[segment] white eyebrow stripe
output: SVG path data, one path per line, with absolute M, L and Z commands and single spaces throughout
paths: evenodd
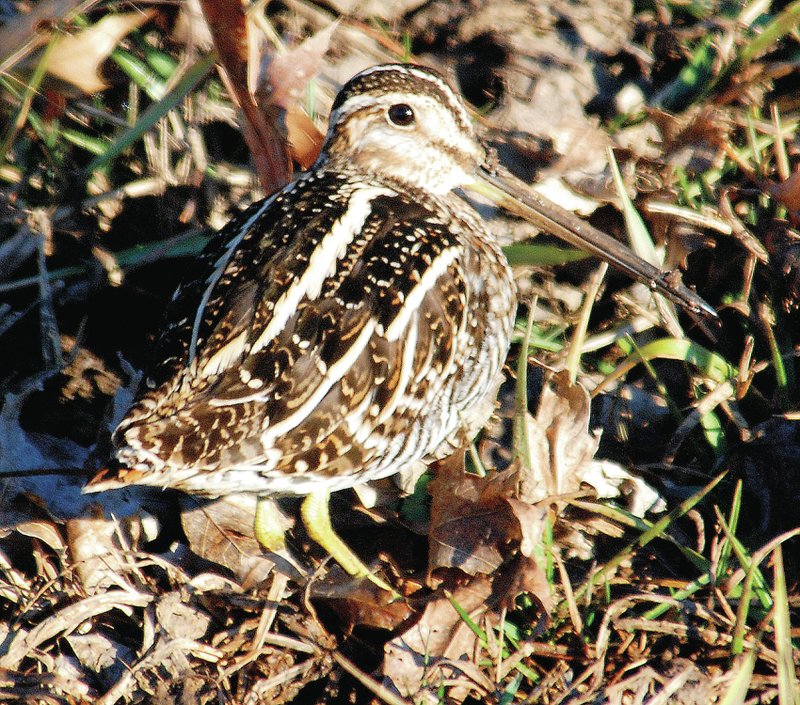
M 371 67 L 357 74 L 359 76 L 365 76 L 383 72 L 398 71 L 405 71 L 423 80 L 433 84 L 443 93 L 447 100 L 449 107 L 455 112 L 459 114 L 466 125 L 472 125 L 469 115 L 463 104 L 458 98 L 449 84 L 442 79 L 426 70 L 411 64 L 402 65 L 394 64 L 384 64 Z

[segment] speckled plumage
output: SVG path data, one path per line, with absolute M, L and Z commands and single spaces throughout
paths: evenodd
M 132 483 L 171 487 L 212 496 L 244 491 L 263 495 L 306 494 L 324 486 L 331 491 L 392 474 L 411 463 L 443 456 L 477 432 L 491 412 L 514 320 L 515 294 L 511 274 L 502 253 L 475 211 L 452 190 L 467 183 L 484 156 L 460 99 L 437 74 L 416 67 L 384 66 L 365 71 L 347 84 L 334 103 L 329 132 L 319 160 L 309 172 L 271 198 L 250 207 L 214 237 L 173 299 L 146 386 L 112 437 L 119 468 L 93 480 L 95 490 Z M 397 104 L 412 108 L 415 120 L 411 126 L 393 124 L 386 111 Z

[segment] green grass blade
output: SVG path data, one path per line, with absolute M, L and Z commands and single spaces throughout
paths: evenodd
M 47 65 L 50 53 L 57 41 L 55 33 L 45 48 L 23 93 L 20 97 L 20 104 L 15 119 L 9 122 L 7 129 L 0 143 L 0 166 L 5 164 L 7 155 L 11 148 L 17 134 L 28 119 L 33 99 L 47 71 Z
M 111 144 L 104 154 L 100 155 L 91 162 L 86 171 L 90 173 L 106 165 L 140 139 L 144 133 L 153 128 L 155 124 L 179 103 L 207 74 L 213 66 L 216 60 L 216 53 L 212 52 L 199 60 L 186 72 L 178 84 L 160 101 L 151 105 L 148 109 L 143 112 L 136 124 L 119 136 L 115 142 Z
M 744 705 L 746 700 L 757 658 L 757 650 L 753 649 L 746 654 L 743 658 L 737 660 L 733 670 L 736 669 L 736 674 L 725 694 L 720 701 L 718 705 Z
M 767 582 L 758 568 L 759 561 L 753 559 L 745 547 L 733 533 L 722 515 L 716 509 L 716 515 L 721 529 L 730 543 L 737 560 L 744 570 L 749 571 L 754 570 L 752 583 L 757 596 L 763 609 L 767 611 L 772 607 L 773 601 L 769 591 Z
M 787 589 L 781 544 L 773 550 L 774 589 L 774 607 L 773 618 L 775 645 L 777 655 L 778 699 L 779 705 L 800 705 L 800 690 L 793 660 L 793 651 Z
M 166 82 L 151 67 L 134 55 L 124 50 L 118 49 L 110 54 L 112 59 L 126 75 L 154 101 L 160 101 L 167 93 Z
M 619 568 L 621 564 L 630 559 L 631 555 L 636 551 L 662 535 L 669 525 L 692 509 L 716 487 L 727 474 L 727 470 L 717 476 L 710 482 L 693 495 L 685 500 L 663 517 L 653 524 L 651 528 L 646 531 L 620 551 L 605 564 L 593 572 L 582 586 L 575 593 L 575 599 L 579 599 L 592 589 L 599 579 L 606 578 Z
M 528 385 L 527 380 L 528 352 L 533 324 L 533 305 L 530 305 L 526 330 L 521 343 L 516 369 L 517 377 L 515 388 L 515 407 L 512 432 L 513 436 L 513 445 L 515 456 L 519 458 L 524 468 L 531 470 L 532 462 L 530 436 L 528 424 L 528 410 L 527 397 Z
M 702 37 L 694 48 L 688 62 L 681 70 L 676 78 L 659 91 L 652 101 L 653 105 L 669 112 L 679 112 L 691 105 L 694 101 L 706 93 L 711 83 L 715 62 L 718 55 L 716 46 L 719 38 L 711 32 Z
M 694 342 L 689 340 L 675 338 L 662 338 L 649 343 L 634 352 L 609 375 L 603 380 L 593 392 L 593 396 L 606 388 L 609 384 L 623 376 L 640 362 L 658 359 L 667 359 L 685 362 L 689 364 L 711 380 L 718 383 L 734 378 L 738 370 L 721 356 Z
M 505 246 L 503 251 L 511 266 L 540 266 L 545 267 L 562 265 L 587 259 L 591 256 L 578 250 L 550 245 L 530 243 L 526 244 L 516 244 Z
M 741 510 L 742 498 L 742 482 L 741 479 L 736 482 L 732 499 L 730 512 L 728 518 L 728 524 L 731 534 L 736 535 Z M 720 554 L 717 566 L 716 581 L 719 582 L 728 572 L 732 550 L 731 542 L 725 537 L 720 548 Z

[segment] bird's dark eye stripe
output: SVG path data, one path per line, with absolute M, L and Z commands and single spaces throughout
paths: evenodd
M 391 123 L 398 126 L 409 126 L 414 122 L 415 118 L 414 111 L 409 105 L 402 103 L 391 106 L 388 110 L 388 118 Z

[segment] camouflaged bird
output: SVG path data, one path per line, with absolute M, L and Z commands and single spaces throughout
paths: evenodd
M 302 514 L 311 535 L 354 575 L 368 572 L 333 532 L 327 510 L 328 493 L 393 474 L 412 464 L 442 457 L 469 442 L 491 415 L 515 318 L 515 288 L 510 269 L 493 235 L 457 190 L 499 180 L 481 170 L 487 159 L 463 102 L 438 73 L 412 65 L 380 65 L 359 73 L 344 86 L 332 106 L 329 129 L 321 154 L 311 170 L 273 196 L 250 207 L 214 237 L 171 302 L 146 385 L 112 436 L 117 465 L 94 478 L 88 489 L 92 492 L 133 483 L 167 487 L 212 497 L 245 491 L 263 498 L 279 495 L 307 495 Z M 269 549 L 276 546 L 264 524 L 272 520 L 260 502 L 256 535 Z M 640 275 L 655 282 L 652 267 Z

